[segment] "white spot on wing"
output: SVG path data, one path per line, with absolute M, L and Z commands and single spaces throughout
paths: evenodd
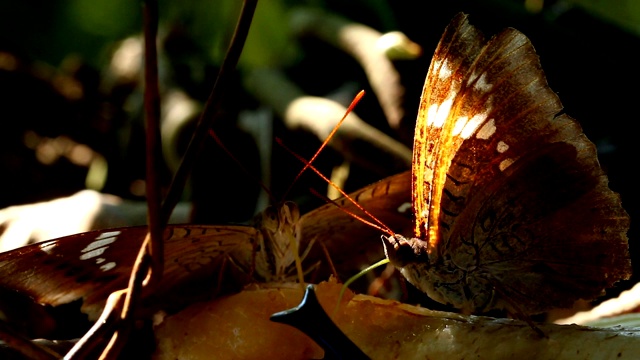
M 101 233 L 97 238 L 96 236 L 96 240 L 100 240 L 101 239 L 115 237 L 121 234 L 121 231 L 109 231 L 111 232 L 107 232 Z
M 108 247 L 100 247 L 102 248 L 95 249 L 85 253 L 80 256 L 80 260 L 86 260 L 102 255 Z
M 54 248 L 58 246 L 58 242 L 56 241 L 52 241 L 54 242 L 42 243 L 39 246 L 41 251 L 46 252 L 44 253 L 50 254 Z
M 513 164 L 514 160 L 510 158 L 508 158 L 504 160 L 499 164 L 499 167 L 500 171 L 504 171 L 506 169 L 512 164 Z
M 480 92 L 487 93 L 485 92 L 490 92 L 493 86 L 492 84 L 488 83 L 486 77 L 486 73 L 482 73 L 482 74 L 474 86 L 474 89 Z
M 452 105 L 453 101 L 453 97 L 450 97 L 441 103 L 437 108 L 436 113 L 434 117 L 433 126 L 441 128 L 448 117 L 451 110 Z
M 502 141 L 499 141 L 498 145 L 497 143 L 497 151 L 500 153 L 504 153 L 507 149 L 508 151 L 509 145 Z
M 433 174 L 433 169 L 426 167 L 424 170 L 425 175 L 424 178 L 427 179 L 433 179 L 434 173 Z
M 99 240 L 95 240 L 80 251 L 84 253 L 91 251 L 97 248 L 105 247 L 106 246 L 112 243 L 117 239 L 116 237 L 102 238 L 98 237 Z
M 101 266 L 100 265 L 100 269 L 104 272 L 108 271 L 116 267 L 116 263 L 114 262 L 110 262 L 105 264 Z
M 465 86 L 468 87 L 470 86 L 472 82 L 476 79 L 478 75 L 477 72 L 474 71 L 467 79 L 467 81 Z
M 121 231 L 111 231 L 99 234 L 94 241 L 81 250 L 82 253 L 79 258 L 81 260 L 88 260 L 102 255 L 108 249 L 110 244 L 114 243 L 117 239 L 117 236 L 121 234 Z M 104 271 L 110 270 L 116 266 L 116 262 L 111 262 L 103 264 L 99 267 Z M 97 265 L 104 263 L 107 259 L 100 257 L 95 260 Z
M 444 59 L 441 66 L 438 74 L 438 78 L 441 80 L 445 80 L 452 76 L 452 71 L 447 62 L 446 59 Z M 437 62 L 436 66 L 439 65 Z
M 468 117 L 466 116 L 462 116 L 457 119 L 452 133 L 454 136 L 458 136 L 460 134 L 467 123 L 468 121 Z
M 495 123 L 494 119 L 491 119 L 485 123 L 476 134 L 476 138 L 484 140 L 488 139 L 495 133 L 496 129 Z
M 468 139 L 472 134 L 476 132 L 476 131 L 481 124 L 485 122 L 487 117 L 487 113 L 485 112 L 483 113 L 477 114 L 472 117 L 468 122 L 464 128 L 461 133 L 461 137 L 464 139 Z
M 438 108 L 438 106 L 437 104 L 433 104 L 428 108 L 427 113 L 427 125 L 432 127 L 435 120 Z

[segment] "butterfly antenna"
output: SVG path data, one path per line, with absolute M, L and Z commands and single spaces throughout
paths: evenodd
M 365 90 L 361 90 L 354 98 L 348 108 L 344 115 L 341 119 L 335 126 L 316 152 L 300 171 L 291 183 L 284 194 L 283 198 L 286 198 L 286 196 L 305 170 L 310 167 L 313 162 L 326 146 L 335 134 L 348 115 L 350 114 L 365 94 Z M 282 142 L 278 139 L 275 140 L 282 146 Z M 292 152 L 288 148 L 287 151 Z
M 272 203 L 275 203 L 275 200 L 271 192 L 264 184 L 261 179 L 260 179 L 246 169 L 242 164 L 228 149 L 217 135 L 213 129 L 209 129 L 209 134 L 221 148 L 238 166 L 245 174 L 253 179 L 257 183 L 261 186 L 261 187 L 267 194 Z
M 333 200 L 321 194 L 314 189 L 310 189 L 311 193 L 316 196 L 322 199 L 326 202 L 334 205 L 349 215 L 362 222 L 372 227 L 388 234 L 393 235 L 392 231 L 383 225 L 379 225 L 370 221 L 369 221 L 362 217 L 346 209 L 339 204 Z M 353 203 L 368 215 L 373 216 L 368 213 L 355 202 Z
M 376 223 L 366 220 L 359 216 L 345 209 L 334 201 L 321 195 L 312 189 L 311 191 L 317 195 L 324 198 L 328 202 L 332 203 L 351 216 L 377 229 L 390 235 L 394 235 L 393 231 L 381 221 L 350 197 L 347 193 L 325 176 L 317 169 L 305 159 L 301 156 L 297 154 L 284 145 L 280 139 L 276 139 L 277 143 L 297 158 L 306 165 L 305 168 L 310 168 L 324 180 L 338 191 L 355 206 Z

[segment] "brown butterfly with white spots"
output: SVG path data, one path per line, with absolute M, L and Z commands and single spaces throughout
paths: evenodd
M 294 263 L 295 254 L 291 246 L 292 240 L 303 253 L 307 248 L 306 264 L 322 263 L 323 273 L 327 274 L 326 256 L 319 243 L 327 248 L 338 272 L 346 276 L 351 275 L 373 259 L 377 260 L 383 255 L 377 239 L 377 231 L 356 220 L 332 204 L 325 205 L 302 216 L 294 202 L 285 202 L 280 205 L 269 207 L 256 216 L 251 226 L 235 225 L 168 225 L 165 231 L 165 271 L 159 288 L 152 294 L 143 294 L 143 303 L 166 302 L 169 298 L 185 296 L 191 283 L 205 279 L 214 282 L 219 279 L 222 262 L 228 259 L 245 272 L 251 272 L 257 281 L 281 281 L 292 277 L 295 272 Z M 137 253 L 148 230 L 145 226 L 86 232 L 27 246 L 0 254 L 0 287 L 28 295 L 38 303 L 56 306 L 83 298 L 82 310 L 93 320 L 99 316 L 106 299 L 111 292 L 126 287 Z M 410 172 L 405 172 L 385 179 L 354 192 L 351 196 L 357 199 L 375 215 L 398 229 L 410 230 L 412 216 L 402 211 L 410 200 Z M 336 200 L 353 211 L 352 205 L 344 200 Z M 358 260 L 352 255 L 356 252 L 362 253 Z
M 595 146 L 585 136 L 577 122 L 562 112 L 562 105 L 557 95 L 549 88 L 533 46 L 526 36 L 514 29 L 507 29 L 487 41 L 477 29 L 468 23 L 466 14 L 458 14 L 447 27 L 433 57 L 423 89 L 414 139 L 412 181 L 412 203 L 416 218 L 414 232 L 410 239 L 398 234 L 383 237 L 386 255 L 406 278 L 433 299 L 468 312 L 485 312 L 492 309 L 505 309 L 515 315 L 525 316 L 554 308 L 571 306 L 577 299 L 593 299 L 603 294 L 605 289 L 632 275 L 626 233 L 631 224 L 618 195 L 609 189 L 607 177 L 598 163 Z

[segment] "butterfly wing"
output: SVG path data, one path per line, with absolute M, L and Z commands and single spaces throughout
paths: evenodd
M 482 194 L 470 198 L 469 207 L 458 218 L 459 225 L 452 229 L 449 246 L 459 251 L 451 252 L 454 263 L 472 262 L 477 268 L 477 277 L 488 281 L 497 293 L 494 306 L 519 311 L 518 307 L 534 313 L 558 307 L 570 307 L 576 299 L 592 299 L 603 294 L 604 290 L 620 280 L 629 278 L 631 273 L 626 232 L 629 226 L 629 218 L 621 206 L 619 197 L 608 188 L 607 179 L 595 159 L 595 147 L 590 143 L 582 143 L 584 136 L 579 136 L 576 143 L 558 142 L 526 155 L 503 171 L 503 175 L 484 185 Z M 557 122 L 574 122 L 567 116 Z
M 183 226 L 169 226 L 166 231 L 165 250 L 165 268 L 160 287 L 156 289 L 147 303 L 157 306 L 156 302 L 161 305 L 169 303 L 174 307 L 179 307 L 193 302 L 193 298 L 198 298 L 209 290 L 226 292 L 230 290 L 238 291 L 248 282 L 252 281 L 248 274 L 236 270 L 234 266 L 222 266 L 228 258 L 235 262 L 248 257 L 252 258 L 256 250 L 255 245 L 261 237 L 259 230 L 252 226 L 230 225 L 194 225 L 190 224 Z
M 424 240 L 431 264 L 416 265 L 406 273 L 435 299 L 472 311 L 486 310 L 493 307 L 508 308 L 515 312 L 537 313 L 550 308 L 570 305 L 578 298 L 593 299 L 618 280 L 629 278 L 631 271 L 626 233 L 630 223 L 618 196 L 608 188 L 608 181 L 597 160 L 595 146 L 586 138 L 577 122 L 563 114 L 559 98 L 548 86 L 533 46 L 523 33 L 508 28 L 487 42 L 461 13 L 448 26 L 434 56 L 424 88 L 414 146 L 414 177 L 413 198 L 416 215 L 416 237 Z
M 28 246 L 0 254 L 0 286 L 27 294 L 33 298 L 36 302 L 55 306 L 83 298 L 83 311 L 88 313 L 93 320 L 98 316 L 109 294 L 116 290 L 126 288 L 132 268 L 147 231 L 146 226 L 95 231 L 73 235 Z M 245 252 L 252 251 L 252 243 L 257 235 L 256 228 L 241 226 L 225 226 L 169 225 L 165 232 L 165 270 L 161 286 L 157 293 L 167 293 L 174 287 L 188 280 L 213 273 L 226 254 L 248 247 Z
M 451 135 L 459 130 L 452 121 L 445 121 L 454 113 L 461 117 L 471 118 L 469 114 L 454 108 L 454 104 L 460 108 L 459 94 L 463 85 L 462 83 L 474 61 L 480 52 L 482 36 L 474 27 L 461 26 L 467 17 L 457 16 L 446 29 L 433 57 L 422 92 L 414 137 L 412 193 L 414 212 L 416 216 L 414 235 L 418 238 L 429 238 L 429 245 L 435 248 L 438 236 L 440 205 L 448 164 L 460 143 Z
M 316 243 L 311 247 L 310 252 L 305 260 L 307 264 L 321 263 L 320 272 L 320 278 L 331 273 L 327 263 L 327 258 L 319 242 L 325 246 L 336 269 L 343 280 L 369 265 L 385 257 L 380 238 L 380 231 L 356 219 L 341 209 L 366 217 L 361 211 L 345 198 L 336 199 L 337 206 L 333 204 L 327 204 L 304 215 L 298 223 L 297 228 L 297 235 L 300 240 L 300 249 L 304 250 L 313 239 Z M 413 225 L 410 204 L 410 189 L 411 173 L 407 171 L 384 179 L 354 192 L 348 195 L 373 215 L 394 231 L 401 232 L 410 231 Z

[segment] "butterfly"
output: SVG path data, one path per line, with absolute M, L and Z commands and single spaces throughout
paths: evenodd
M 290 246 L 292 238 L 299 242 L 299 249 L 308 249 L 307 263 L 326 262 L 326 256 L 321 247 L 312 243 L 321 243 L 328 249 L 338 273 L 353 274 L 362 265 L 382 256 L 382 248 L 363 241 L 354 249 L 365 256 L 356 261 L 353 252 L 345 250 L 346 240 L 375 238 L 376 231 L 354 219 L 331 203 L 300 216 L 297 206 L 292 202 L 285 202 L 279 205 L 270 206 L 256 216 L 252 225 L 168 225 L 164 233 L 165 249 L 165 268 L 161 284 L 152 294 L 142 293 L 143 304 L 181 300 L 193 283 L 218 281 L 224 259 L 228 259 L 245 272 L 253 271 L 254 279 L 261 281 L 281 281 L 291 274 L 295 255 Z M 94 321 L 99 315 L 110 292 L 126 287 L 136 257 L 147 231 L 147 227 L 141 226 L 87 232 L 30 245 L 0 254 L 0 287 L 28 295 L 38 303 L 56 306 L 83 298 L 82 310 Z M 384 179 L 354 192 L 350 196 L 370 208 L 372 213 L 398 228 L 407 230 L 411 228 L 411 215 L 403 212 L 410 199 L 410 171 Z M 244 277 L 231 275 L 232 281 L 242 281 Z M 350 208 L 344 199 L 337 199 L 338 203 Z M 330 273 L 323 263 L 325 274 Z
M 504 309 L 515 315 L 532 315 L 552 308 L 569 307 L 578 299 L 592 299 L 602 295 L 605 289 L 631 275 L 627 233 L 630 223 L 619 196 L 609 189 L 607 177 L 599 165 L 594 144 L 587 139 L 578 123 L 563 112 L 559 98 L 548 86 L 535 50 L 526 36 L 514 29 L 506 29 L 486 42 L 479 30 L 468 23 L 467 14 L 457 14 L 447 27 L 437 47 L 424 84 L 415 131 L 412 173 L 412 204 L 416 220 L 412 238 L 397 234 L 382 237 L 387 257 L 409 281 L 436 301 L 453 306 L 465 312 L 481 313 L 494 309 Z

